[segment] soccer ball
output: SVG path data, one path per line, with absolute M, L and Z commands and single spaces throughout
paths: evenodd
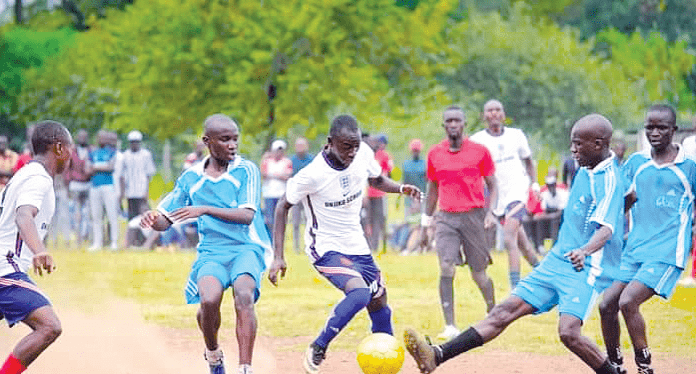
M 395 374 L 399 372 L 402 366 L 404 359 L 404 347 L 392 336 L 385 333 L 373 333 L 362 340 L 357 349 L 357 360 L 361 369 L 364 374 Z

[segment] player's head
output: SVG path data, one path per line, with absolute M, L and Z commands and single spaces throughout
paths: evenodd
M 54 121 L 41 121 L 35 127 L 31 139 L 31 143 L 34 156 L 44 157 L 52 162 L 47 163 L 46 167 L 53 168 L 52 173 L 59 174 L 63 172 L 69 161 L 73 145 L 73 141 L 70 133 L 62 124 Z
M 610 121 L 602 115 L 596 114 L 591 114 L 583 117 L 576 122 L 571 131 L 571 145 L 570 149 L 573 156 L 578 162 L 580 166 L 592 168 L 611 155 L 609 149 L 613 129 Z
M 129 142 L 129 147 L 131 151 L 136 152 L 140 150 L 142 142 L 143 136 L 141 132 L 137 130 L 132 130 L 134 131 L 129 132 L 127 136 L 127 138 Z
M 339 115 L 332 120 L 327 143 L 327 150 L 330 156 L 343 167 L 348 167 L 352 162 L 356 155 L 361 143 L 361 133 L 355 118 L 348 115 Z
M 210 156 L 218 161 L 229 162 L 236 156 L 238 150 L 239 130 L 236 122 L 229 117 L 223 114 L 215 114 L 206 118 L 204 122 L 204 135 L 202 139 L 209 150 Z
M 483 117 L 489 129 L 494 130 L 499 130 L 504 124 L 506 118 L 504 108 L 501 102 L 497 100 L 493 99 L 486 102 L 483 107 Z
M 649 108 L 646 114 L 644 127 L 646 136 L 653 149 L 658 150 L 664 149 L 672 144 L 672 140 L 675 133 L 678 128 L 676 124 L 676 112 L 671 106 L 662 104 L 658 105 L 654 105 Z
M 457 141 L 461 139 L 464 134 L 463 130 L 466 125 L 466 117 L 462 108 L 458 106 L 454 105 L 446 108 L 443 113 L 443 126 L 447 135 L 448 139 L 451 141 Z
M 296 154 L 303 155 L 307 153 L 309 149 L 309 144 L 306 138 L 302 137 L 298 137 L 295 142 L 295 146 L 294 144 Z

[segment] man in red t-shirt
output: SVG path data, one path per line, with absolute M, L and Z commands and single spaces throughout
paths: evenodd
M 367 214 L 367 224 L 369 228 L 367 236 L 370 248 L 374 251 L 378 250 L 380 246 L 380 238 L 384 246 L 386 244 L 386 213 L 387 209 L 386 204 L 387 202 L 385 197 L 386 193 L 373 187 L 368 187 L 367 195 L 368 199 Z M 375 137 L 376 143 L 375 158 L 381 167 L 383 176 L 389 177 L 394 167 L 394 162 L 392 158 L 385 149 L 388 142 L 387 135 L 381 134 Z
M 433 214 L 438 204 L 439 210 L 434 221 L 436 244 L 440 267 L 440 281 L 439 290 L 446 326 L 439 338 L 451 339 L 459 333 L 455 323 L 454 312 L 453 281 L 456 271 L 455 266 L 468 264 L 474 281 L 480 290 L 486 303 L 487 311 L 491 310 L 495 303 L 493 282 L 486 272 L 486 268 L 491 262 L 487 237 L 485 230 L 494 226 L 496 219 L 492 212 L 485 208 L 484 181 L 489 192 L 489 199 L 493 202 L 497 201 L 498 189 L 494 174 L 495 165 L 489 152 L 485 146 L 472 142 L 463 134 L 466 122 L 463 110 L 457 106 L 450 106 L 444 111 L 443 118 L 447 138 L 430 149 L 427 159 L 427 174 L 428 182 L 425 209 L 421 223 L 423 227 L 421 234 L 424 245 L 429 241 L 427 228 L 433 223 Z

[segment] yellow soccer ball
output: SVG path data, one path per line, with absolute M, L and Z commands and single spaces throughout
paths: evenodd
M 385 333 L 373 333 L 362 340 L 357 349 L 357 360 L 361 369 L 364 374 L 395 374 L 399 372 L 402 366 L 404 359 L 404 349 L 397 339 L 390 335 Z

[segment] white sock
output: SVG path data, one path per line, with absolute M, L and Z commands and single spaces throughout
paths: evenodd
M 251 365 L 246 364 L 242 364 L 240 365 L 239 366 L 239 374 L 253 374 L 253 371 Z
M 219 346 L 216 350 L 211 351 L 206 348 L 205 351 L 205 358 L 208 363 L 212 365 L 219 365 L 223 363 L 224 355 L 222 350 Z

